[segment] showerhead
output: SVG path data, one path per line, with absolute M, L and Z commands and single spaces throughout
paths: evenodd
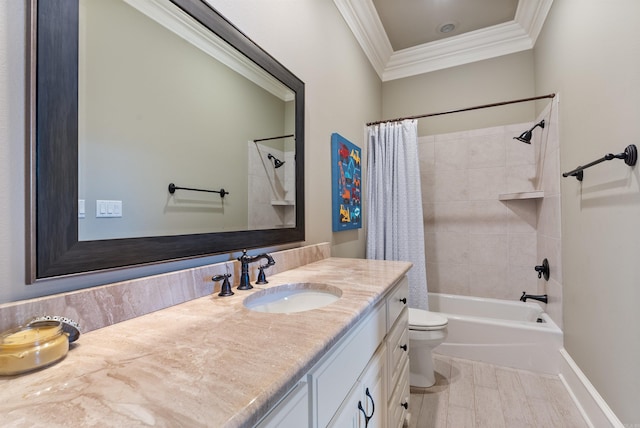
M 273 160 L 274 168 L 276 168 L 276 169 L 282 166 L 285 162 L 278 159 L 276 157 L 269 153 L 268 155 L 268 159 L 271 160 Z
M 537 127 L 544 128 L 545 126 L 545 122 L 546 121 L 542 120 L 540 122 L 536 124 L 530 129 L 524 132 L 519 136 L 518 137 L 514 137 L 514 139 L 518 140 L 527 144 L 531 144 L 532 133 L 535 128 Z

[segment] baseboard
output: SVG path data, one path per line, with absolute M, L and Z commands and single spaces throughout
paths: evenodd
M 559 377 L 569 392 L 572 398 L 587 422 L 591 427 L 604 428 L 624 428 L 624 426 L 597 391 L 575 362 L 564 348 L 559 351 L 561 355 L 560 370 Z

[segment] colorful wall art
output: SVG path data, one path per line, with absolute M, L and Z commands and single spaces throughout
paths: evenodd
M 361 149 L 337 133 L 333 133 L 331 138 L 332 182 L 332 226 L 333 232 L 362 228 L 361 191 Z

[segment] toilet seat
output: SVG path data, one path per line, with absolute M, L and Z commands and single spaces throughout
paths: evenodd
M 440 330 L 446 328 L 449 320 L 444 316 L 437 313 L 413 308 L 409 308 L 409 330 L 420 331 Z

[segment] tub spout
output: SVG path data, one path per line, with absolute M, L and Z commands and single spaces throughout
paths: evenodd
M 528 300 L 526 299 L 531 299 L 536 300 L 542 302 L 546 304 L 548 303 L 548 298 L 547 294 L 541 295 L 528 295 L 524 290 L 523 293 L 521 297 L 520 296 L 520 301 L 526 302 Z

